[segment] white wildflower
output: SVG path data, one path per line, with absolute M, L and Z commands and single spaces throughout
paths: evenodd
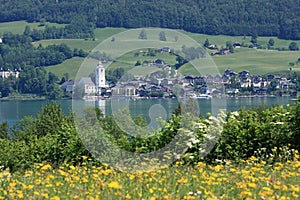
M 190 149 L 192 147 L 192 143 L 191 142 L 187 142 L 186 146 L 187 145 Z
M 283 125 L 285 123 L 283 122 L 277 122 L 274 124 L 279 125 Z

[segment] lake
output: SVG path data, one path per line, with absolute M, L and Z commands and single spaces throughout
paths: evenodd
M 107 115 L 109 115 L 120 108 L 128 107 L 131 112 L 134 116 L 141 115 L 149 121 L 150 119 L 160 117 L 167 119 L 178 105 L 178 99 L 145 99 L 137 100 L 119 99 L 117 100 L 101 100 L 97 101 L 67 100 L 58 100 L 56 101 L 61 107 L 64 113 L 68 114 L 72 111 L 72 107 L 74 110 L 80 110 L 86 107 L 92 107 L 97 106 Z M 233 111 L 238 110 L 243 106 L 247 109 L 261 105 L 265 105 L 267 107 L 274 105 L 281 105 L 294 104 L 296 101 L 291 97 L 247 97 L 243 98 L 225 98 L 217 99 L 219 98 L 205 99 L 197 99 L 199 110 L 202 115 L 204 115 L 209 112 L 214 113 L 220 108 L 225 109 L 228 111 Z M 0 122 L 6 121 L 11 125 L 20 120 L 25 116 L 34 116 L 42 110 L 42 107 L 52 101 L 46 100 L 0 100 Z

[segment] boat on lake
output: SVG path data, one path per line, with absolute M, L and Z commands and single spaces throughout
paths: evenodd
M 213 97 L 211 95 L 205 94 L 195 94 L 191 97 L 197 99 L 210 99 Z

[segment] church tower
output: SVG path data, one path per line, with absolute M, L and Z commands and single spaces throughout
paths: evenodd
M 105 74 L 105 69 L 100 60 L 98 66 L 97 64 L 96 73 L 96 87 L 99 88 L 103 88 L 107 87 L 106 83 Z

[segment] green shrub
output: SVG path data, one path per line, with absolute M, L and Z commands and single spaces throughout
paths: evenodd
M 3 134 L 5 139 L 0 139 L 0 165 L 15 171 L 30 168 L 36 163 L 49 163 L 54 166 L 59 166 L 63 163 L 80 164 L 83 155 L 92 158 L 92 154 L 107 160 L 113 155 L 114 159 L 118 160 L 120 156 L 120 150 L 115 150 L 106 155 L 104 150 L 109 147 L 109 142 L 126 151 L 133 152 L 138 154 L 156 151 L 166 146 L 176 138 L 180 139 L 175 143 L 181 151 L 173 152 L 165 156 L 180 156 L 184 163 L 192 163 L 204 160 L 209 163 L 213 163 L 219 160 L 224 161 L 234 161 L 239 162 L 257 154 L 261 160 L 271 155 L 278 160 L 283 155 L 274 153 L 274 149 L 285 149 L 286 147 L 300 151 L 300 99 L 294 106 L 276 106 L 269 108 L 260 107 L 248 110 L 243 109 L 239 111 L 223 114 L 216 118 L 212 117 L 203 118 L 192 114 L 180 114 L 179 108 L 167 122 L 163 122 L 163 129 L 152 131 L 150 136 L 145 137 L 142 127 L 147 124 L 140 116 L 132 120 L 141 127 L 141 131 L 137 133 L 137 137 L 133 137 L 121 129 L 112 116 L 104 117 L 99 109 L 86 110 L 77 123 L 76 128 L 73 119 L 74 115 L 64 115 L 58 104 L 52 103 L 43 108 L 42 112 L 35 117 L 25 117 L 12 129 L 12 138 L 7 138 L 7 130 L 4 125 Z M 123 118 L 130 117 L 128 111 L 118 115 Z

